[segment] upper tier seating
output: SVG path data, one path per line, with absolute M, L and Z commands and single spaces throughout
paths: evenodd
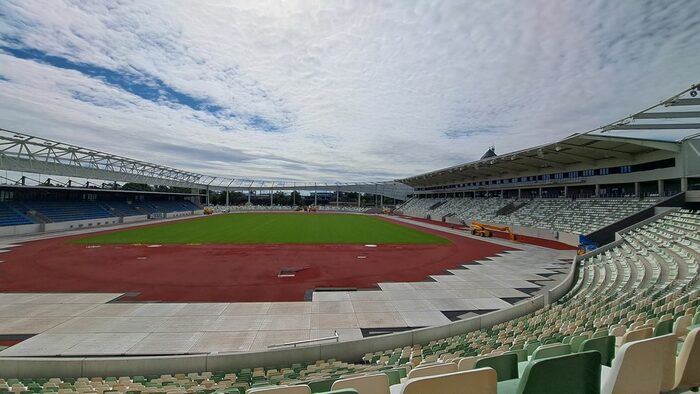
M 308 386 L 312 393 L 328 390 L 336 380 L 379 373 L 387 374 L 392 393 L 410 393 L 417 386 L 420 392 L 437 392 L 431 388 L 452 387 L 450 382 L 472 376 L 487 388 L 498 382 L 499 392 L 597 392 L 619 387 L 630 387 L 627 371 L 644 362 L 650 346 L 657 355 L 646 385 L 632 392 L 643 394 L 700 386 L 700 341 L 695 340 L 700 329 L 700 281 L 698 275 L 698 259 L 700 255 L 700 214 L 682 210 L 669 214 L 624 234 L 620 243 L 589 255 L 580 261 L 572 289 L 561 299 L 533 313 L 485 328 L 425 343 L 366 354 L 362 364 L 347 363 L 333 359 L 266 368 L 260 367 L 225 371 L 153 376 L 34 379 L 0 379 L 0 391 L 43 393 L 49 391 L 86 393 L 125 392 L 157 393 L 168 392 L 191 393 L 205 391 L 218 394 L 242 393 L 252 388 L 286 385 Z M 686 321 L 693 315 L 692 325 L 669 334 L 663 329 L 669 321 Z M 472 370 L 486 364 L 497 373 L 477 373 L 457 378 L 454 371 Z M 570 375 L 583 382 L 573 386 L 562 368 L 576 371 Z M 480 364 L 478 359 L 509 354 L 517 355 L 488 360 Z M 593 366 L 587 352 L 595 354 Z M 618 346 L 616 350 L 612 342 L 619 337 Z M 517 371 L 513 369 L 513 361 L 518 361 Z M 681 349 L 676 357 L 676 345 Z

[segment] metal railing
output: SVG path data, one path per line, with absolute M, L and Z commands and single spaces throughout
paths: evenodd
M 273 348 L 289 346 L 297 347 L 297 345 L 316 342 L 330 340 L 334 340 L 339 343 L 339 334 L 335 330 L 333 336 L 318 338 L 297 341 L 287 342 L 279 344 L 273 344 L 268 346 L 268 348 Z

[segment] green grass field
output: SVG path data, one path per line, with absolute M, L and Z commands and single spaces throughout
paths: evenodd
M 369 216 L 346 214 L 307 214 L 243 213 L 237 214 L 219 215 L 146 227 L 87 237 L 72 241 L 81 244 L 186 244 L 190 243 L 211 244 L 438 244 L 450 243 L 447 239 Z

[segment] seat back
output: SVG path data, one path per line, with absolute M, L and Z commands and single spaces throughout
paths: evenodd
M 496 356 L 482 358 L 475 363 L 475 369 L 488 367 L 493 368 L 496 372 L 498 381 L 501 381 L 518 378 L 517 358 L 516 354 L 510 353 L 512 354 L 504 354 Z
M 527 361 L 527 351 L 523 349 L 519 349 L 521 350 L 513 350 L 503 353 L 506 354 L 516 354 L 517 358 L 517 362 L 520 362 Z
M 382 373 L 382 374 L 369 375 L 338 380 L 334 382 L 331 389 L 334 391 L 336 390 L 349 388 L 354 389 L 360 394 L 390 394 L 389 385 L 389 379 L 387 375 Z
M 615 347 L 615 336 L 607 336 L 603 337 L 589 339 L 583 342 L 579 350 L 581 352 L 589 351 L 593 350 L 597 351 L 601 353 L 601 361 L 602 365 L 610 366 L 614 357 Z
M 389 381 L 389 385 L 392 385 L 400 383 L 401 377 L 401 370 L 399 369 L 394 369 L 390 370 L 383 370 L 382 372 L 386 375 L 387 375 Z
M 656 336 L 661 336 L 665 335 L 670 334 L 673 332 L 673 320 L 664 320 L 657 323 L 654 329 L 653 336 L 658 337 Z
M 531 359 L 532 360 L 560 356 L 569 354 L 572 352 L 572 348 L 570 344 L 556 344 L 554 345 L 547 345 L 541 346 L 533 352 Z
M 571 348 L 573 351 L 577 351 L 580 347 L 581 343 L 588 339 L 586 336 L 582 336 L 581 335 L 572 337 L 570 342 Z
M 674 385 L 668 383 L 668 363 L 672 364 L 675 370 L 675 362 L 669 359 L 675 355 L 675 345 L 676 339 L 673 334 L 664 336 L 638 340 L 633 342 L 627 343 L 620 348 L 612 364 L 611 369 L 602 387 L 602 393 L 606 394 L 619 393 L 631 393 L 640 394 L 651 393 L 658 394 L 663 387 Z
M 696 328 L 687 335 L 677 359 L 675 375 L 675 387 L 683 390 L 700 386 L 700 339 L 697 338 L 700 332 L 700 328 Z
M 688 315 L 684 315 L 676 319 L 673 330 L 674 334 L 679 338 L 683 337 L 683 336 L 687 335 L 688 328 L 690 325 L 692 320 L 692 316 Z
M 654 329 L 647 327 L 638 329 L 629 331 L 623 336 L 622 345 L 632 342 L 645 339 L 651 338 Z
M 473 369 L 475 365 L 478 360 L 485 357 L 486 356 L 468 356 L 470 357 L 465 357 L 460 359 L 458 362 L 458 369 L 459 371 L 463 371 Z
M 323 379 L 309 382 L 308 385 L 313 393 L 318 393 L 326 391 L 330 391 L 333 383 L 338 379 L 334 378 L 331 378 L 329 379 Z
M 425 394 L 429 393 L 452 394 L 461 394 L 466 392 L 470 392 L 484 394 L 496 394 L 497 386 L 496 372 L 490 368 L 476 369 L 414 379 L 407 381 L 402 388 L 401 394 Z
M 298 385 L 296 386 L 277 386 L 256 388 L 248 390 L 247 393 L 262 394 L 312 394 L 310 387 L 306 385 Z
M 610 330 L 610 334 L 616 337 L 621 337 L 625 335 L 626 329 L 624 326 L 618 326 L 616 327 L 615 327 Z
M 600 390 L 600 376 L 601 372 L 600 353 L 591 351 L 535 360 L 529 363 L 525 369 L 519 383 L 517 393 L 522 394 L 553 394 L 557 393 L 576 394 L 598 394 Z
M 411 370 L 407 375 L 407 379 L 412 379 L 429 376 L 444 374 L 448 373 L 457 372 L 457 365 L 453 363 L 446 363 L 442 364 L 438 364 L 425 367 L 417 368 Z
M 538 347 L 542 344 L 538 341 L 529 341 L 525 346 L 525 350 L 527 351 L 528 355 L 531 355 L 537 347 Z

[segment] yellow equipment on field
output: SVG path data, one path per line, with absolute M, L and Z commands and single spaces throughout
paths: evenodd
M 209 207 L 205 207 L 203 211 L 204 214 L 206 215 L 210 215 L 214 213 L 214 212 L 213 208 Z
M 496 226 L 478 222 L 473 220 L 471 223 L 470 230 L 472 235 L 477 235 L 483 237 L 492 237 L 492 231 L 503 231 L 509 233 L 509 239 L 515 241 L 517 236 L 512 232 L 510 228 L 506 226 Z
M 575 253 L 579 256 L 581 256 L 587 253 L 586 249 L 583 245 L 579 245 L 577 249 L 577 253 Z

